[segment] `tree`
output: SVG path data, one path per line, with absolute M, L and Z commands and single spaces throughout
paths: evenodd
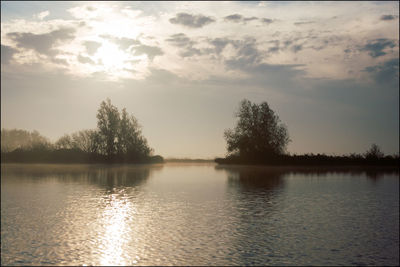
M 98 128 L 97 135 L 93 133 L 92 137 L 98 139 L 97 144 L 98 151 L 102 151 L 109 159 L 115 156 L 130 161 L 141 160 L 148 157 L 152 151 L 147 144 L 147 140 L 142 135 L 139 123 L 133 115 L 128 114 L 125 107 L 120 114 L 117 108 L 111 104 L 110 98 L 101 103 L 97 116 L 98 120 Z
M 111 157 L 116 154 L 117 150 L 118 133 L 119 123 L 120 121 L 118 109 L 112 105 L 110 99 L 106 99 L 108 100 L 102 102 L 98 111 L 97 116 L 98 121 L 97 124 L 101 141 L 102 148 L 107 156 L 107 157 Z
M 290 141 L 287 129 L 285 125 L 281 123 L 279 117 L 270 109 L 268 104 L 264 102 L 258 105 L 251 103 L 249 100 L 245 99 L 240 102 L 240 106 L 236 115 L 239 119 L 234 130 L 229 129 L 224 132 L 224 136 L 227 142 L 227 146 L 228 152 L 232 155 L 236 155 L 245 160 L 261 161 L 274 156 L 279 155 L 284 153 L 287 145 Z
M 119 153 L 124 154 L 131 158 L 139 158 L 144 156 L 148 156 L 152 151 L 147 145 L 147 141 L 142 135 L 141 131 L 140 126 L 136 118 L 132 115 L 128 114 L 125 108 L 124 108 L 121 113 L 120 125 L 118 133 L 118 149 Z
M 58 149 L 71 149 L 73 148 L 73 144 L 71 136 L 67 134 L 66 134 L 61 137 L 55 142 L 55 148 Z
M 9 152 L 14 150 L 18 148 L 26 150 L 37 149 L 37 148 L 42 149 L 50 149 L 51 145 L 49 140 L 45 137 L 39 134 L 39 132 L 35 130 L 31 132 L 25 130 L 15 129 L 8 130 L 3 128 L 1 131 L 1 152 Z
M 370 148 L 365 154 L 365 158 L 370 159 L 377 159 L 382 158 L 384 157 L 384 153 L 381 150 L 378 145 L 374 144 L 372 144 Z

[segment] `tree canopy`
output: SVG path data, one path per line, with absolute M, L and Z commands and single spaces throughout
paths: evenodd
M 225 130 L 224 135 L 227 142 L 227 149 L 230 155 L 234 155 L 246 160 L 257 161 L 263 161 L 266 159 L 274 156 L 283 154 L 286 150 L 286 146 L 290 141 L 288 131 L 285 125 L 281 123 L 279 118 L 269 106 L 267 102 L 263 102 L 259 105 L 252 103 L 249 100 L 245 99 L 240 102 L 239 109 L 235 116 L 239 119 L 234 129 L 229 129 Z

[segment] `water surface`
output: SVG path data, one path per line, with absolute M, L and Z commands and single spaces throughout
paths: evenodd
M 8 164 L 2 165 L 1 180 L 1 265 L 399 265 L 399 173 L 380 173 L 355 170 L 351 172 L 335 171 L 296 170 L 260 167 L 222 167 L 211 164 L 169 164 L 162 165 L 116 166 L 94 165 L 36 165 Z

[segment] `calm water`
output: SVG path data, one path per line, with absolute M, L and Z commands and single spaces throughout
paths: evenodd
M 286 171 L 282 169 L 257 167 L 219 167 L 212 164 L 172 164 L 129 167 L 125 166 L 79 165 L 29 165 L 7 164 L 2 166 L 1 179 L 1 265 L 399 265 L 399 173 L 328 172 Z

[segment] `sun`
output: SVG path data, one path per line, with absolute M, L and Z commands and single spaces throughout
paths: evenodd
M 104 70 L 105 71 L 110 72 L 121 71 L 125 68 L 127 67 L 126 60 L 129 56 L 125 52 L 121 51 L 117 45 L 107 41 L 103 41 L 101 46 L 97 51 L 94 57 L 95 61 L 99 62 L 99 64 L 103 66 Z

